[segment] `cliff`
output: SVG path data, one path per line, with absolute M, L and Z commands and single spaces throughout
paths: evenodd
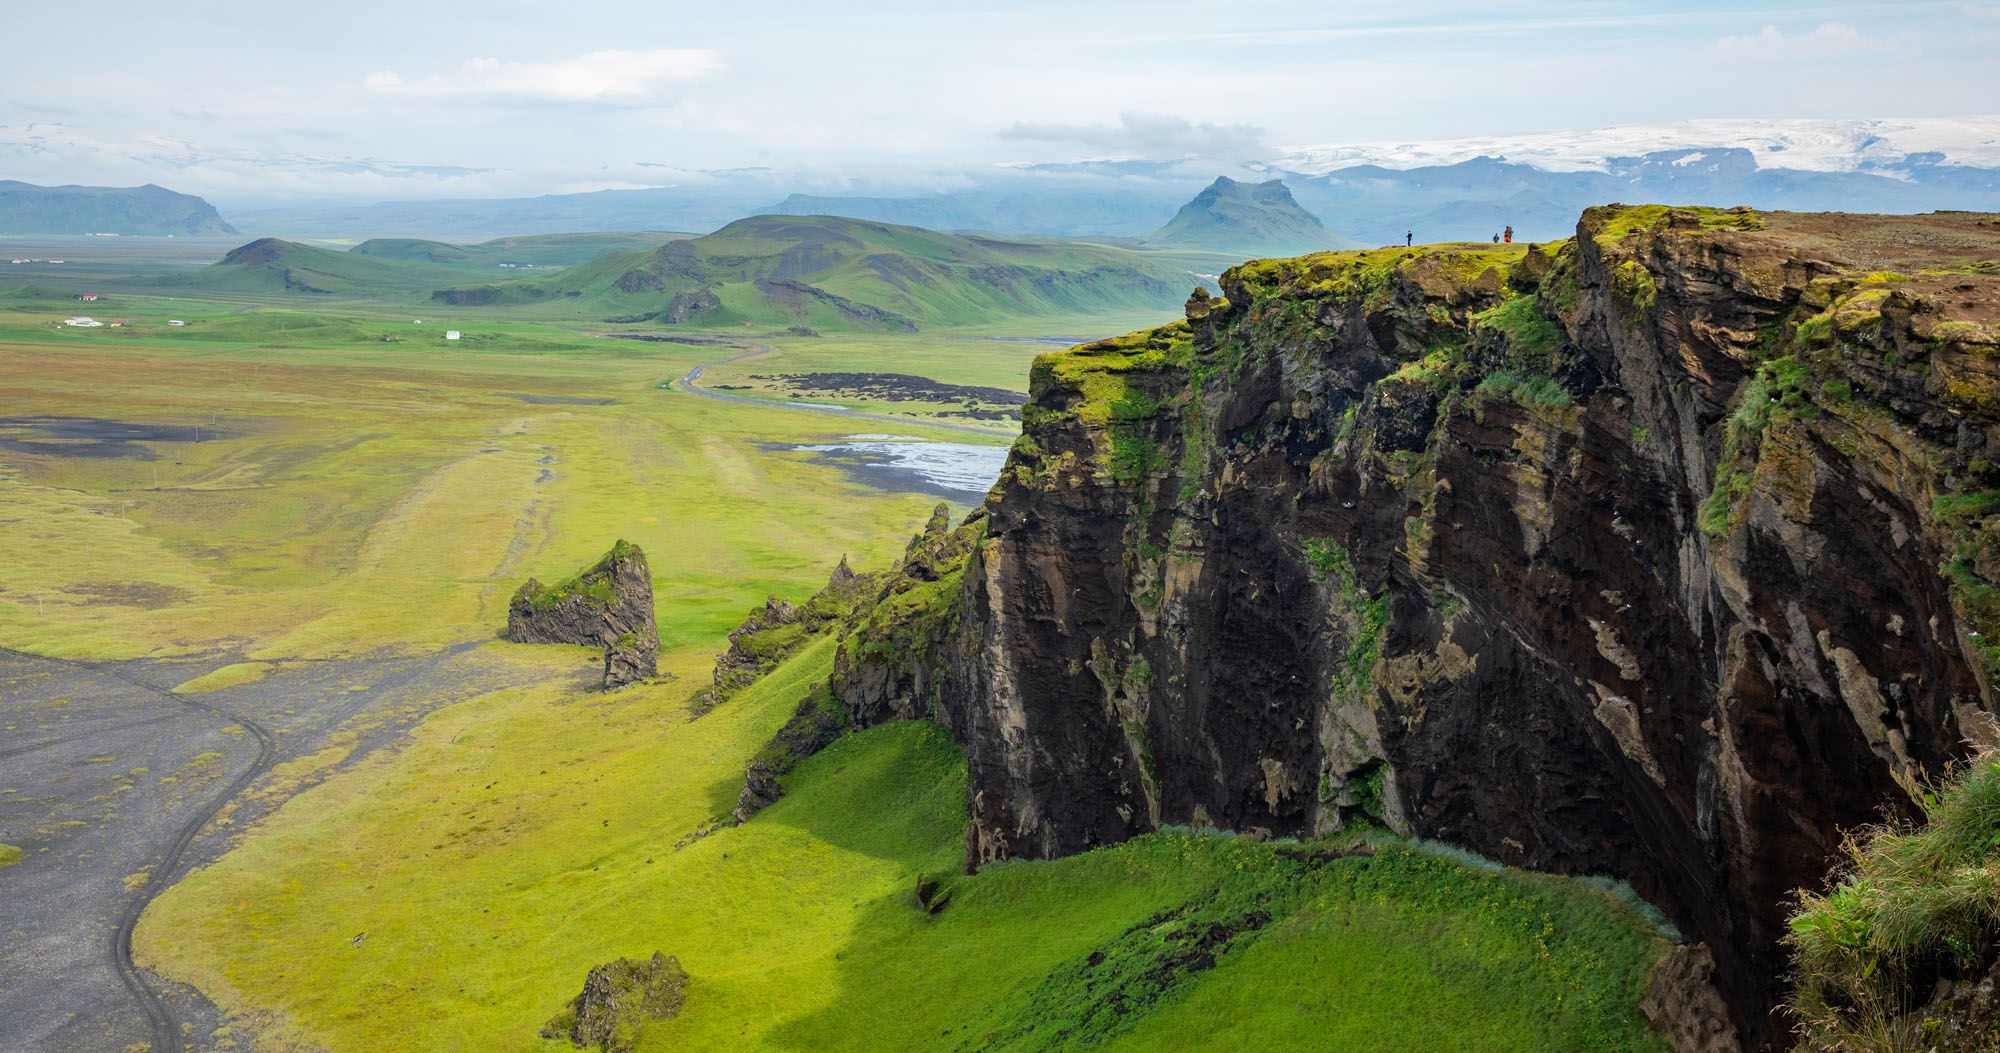
M 72 235 L 107 233 L 126 235 L 228 235 L 237 233 L 206 200 L 150 184 L 136 187 L 40 186 L 12 180 L 0 180 L 0 234 L 19 235 L 43 234 Z
M 1180 323 L 1038 359 L 1022 435 L 981 515 L 963 527 L 974 546 L 952 600 L 872 655 L 849 640 L 831 689 L 851 721 L 936 712 L 967 745 L 972 778 L 967 862 L 1064 855 L 1176 822 L 1296 835 L 1327 831 L 1360 814 L 1524 868 L 1623 879 L 1713 952 L 1720 984 L 1748 1041 L 1771 1037 L 1784 968 L 1778 942 L 1795 889 L 1820 880 L 1845 828 L 1910 810 L 1899 780 L 1991 739 L 2000 612 L 2000 220 L 1958 213 L 1903 219 L 1615 206 L 1585 212 L 1573 240 L 1546 247 L 1470 245 L 1330 254 L 1244 264 L 1222 276 L 1223 300 L 1197 293 Z
M 651 575 L 642 549 L 621 539 L 598 561 L 557 585 L 545 585 L 532 578 L 521 586 L 510 601 L 506 638 L 517 643 L 566 643 L 605 648 L 604 687 L 615 688 L 657 675 L 659 639 L 655 621 Z

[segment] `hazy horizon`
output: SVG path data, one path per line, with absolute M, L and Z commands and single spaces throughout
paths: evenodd
M 1105 159 L 1193 160 L 1194 168 L 1234 174 L 1240 162 L 1325 154 L 1355 158 L 1464 156 L 1410 144 L 1519 142 L 1538 163 L 1558 165 L 1574 130 L 1731 120 L 1741 127 L 1795 120 L 1970 117 L 1999 92 L 2000 3 L 1804 4 L 1528 3 L 1496 15 L 1488 5 L 1428 2 L 1383 12 L 1353 3 L 1308 13 L 1273 3 L 1056 5 L 1036 2 L 942 11 L 915 4 L 872 5 L 864 14 L 787 2 L 749 10 L 518 1 L 481 10 L 477 19 L 406 5 L 356 3 L 336 23 L 284 10 L 242 21 L 214 3 L 167 11 L 110 4 L 16 13 L 13 39 L 74 41 L 10 56 L 0 77 L 0 179 L 106 185 L 160 184 L 237 208 L 292 202 L 515 196 L 699 184 L 718 171 L 766 170 L 773 190 L 941 190 L 1006 165 Z M 2000 150 L 2000 121 L 1966 123 L 1949 145 L 1981 154 Z

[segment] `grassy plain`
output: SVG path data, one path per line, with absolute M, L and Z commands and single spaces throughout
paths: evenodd
M 693 364 L 725 354 L 714 348 L 608 340 L 527 321 L 492 327 L 456 344 L 428 340 L 434 325 L 143 300 L 120 330 L 49 330 L 44 309 L 0 309 L 0 399 L 11 417 L 63 416 L 186 427 L 186 434 L 126 456 L 75 456 L 55 446 L 11 447 L 0 460 L 0 547 L 0 634 L 22 648 L 71 657 L 157 655 L 231 644 L 260 659 L 436 647 L 493 635 L 519 579 L 562 577 L 623 535 L 652 554 L 666 646 L 718 639 L 762 593 L 805 590 L 844 552 L 861 564 L 888 558 L 907 524 L 921 523 L 931 499 L 861 490 L 833 470 L 761 448 L 760 442 L 813 442 L 863 429 L 821 416 L 709 402 L 670 385 Z M 854 354 L 895 357 L 888 338 Z M 227 324 L 234 339 L 213 339 L 196 329 Z M 367 336 L 384 328 L 407 339 L 386 344 Z M 164 326 L 167 310 L 191 322 L 184 330 Z

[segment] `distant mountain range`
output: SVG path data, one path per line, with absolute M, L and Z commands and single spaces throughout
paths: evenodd
M 1281 179 L 1299 205 L 1332 231 L 1369 245 L 1402 241 L 1406 229 L 1419 241 L 1484 240 L 1510 224 L 1524 240 L 1546 240 L 1566 236 L 1583 206 L 1615 202 L 1674 202 L 1796 210 L 1912 213 L 1946 209 L 2000 211 L 2000 169 L 1910 159 L 1896 167 L 1834 172 L 1760 166 L 1749 148 L 1681 148 L 1606 159 L 1596 168 L 1556 170 L 1485 156 L 1444 164 L 1402 168 L 1367 164 L 1304 172 L 1273 165 L 1253 166 L 1263 180 Z M 955 191 L 904 195 L 792 195 L 777 202 L 724 187 L 670 188 L 485 201 L 405 202 L 245 213 L 237 219 L 246 229 L 295 237 L 343 237 L 423 234 L 442 238 L 598 230 L 713 230 L 741 216 L 756 214 L 822 214 L 941 230 L 1018 237 L 1144 237 L 1171 222 L 1179 209 L 1217 176 L 1183 163 L 1147 171 L 1098 165 L 1002 172 L 983 185 Z
M 1154 230 L 1186 198 L 1187 188 L 1181 183 L 1142 187 L 1123 187 L 1109 194 L 1100 186 L 1039 186 L 1031 182 L 965 191 L 900 197 L 849 197 L 793 193 L 768 211 L 791 215 L 835 215 L 951 231 L 982 231 L 1031 236 L 1137 236 Z
M 686 185 L 525 198 L 306 205 L 231 213 L 245 231 L 294 238 L 431 238 L 450 244 L 507 235 L 648 230 L 711 231 L 749 215 L 829 215 L 936 230 L 1015 237 L 1177 238 L 1175 213 L 1217 179 L 1281 180 L 1298 206 L 1326 229 L 1369 245 L 1401 242 L 1407 230 L 1419 241 L 1486 240 L 1510 224 L 1525 241 L 1565 237 L 1582 206 L 1614 202 L 1662 202 L 1817 211 L 1913 213 L 1945 209 L 2000 211 L 2000 117 L 1871 121 L 1706 121 L 1442 141 L 1302 147 L 1265 161 L 1103 160 L 985 169 L 952 190 L 916 192 L 858 186 L 854 193 L 784 193 L 782 178 L 770 171 L 696 173 Z M 0 182 L 0 232 L 227 232 L 230 228 L 202 201 L 158 189 L 36 188 Z M 126 213 L 109 204 L 129 197 L 146 205 Z M 1274 245 L 1321 243 L 1308 226 L 1305 236 Z
M 1257 256 L 1289 256 L 1311 251 L 1353 247 L 1357 244 L 1328 230 L 1317 217 L 1301 207 L 1280 179 L 1248 184 L 1221 176 L 1180 209 L 1166 225 L 1146 237 L 1146 244 L 1219 250 Z
M 0 180 L 0 235 L 66 235 L 89 234 L 149 235 L 224 235 L 237 233 L 206 200 L 150 184 L 128 188 L 73 186 L 41 186 L 10 180 Z
M 686 234 L 641 231 L 566 233 L 506 237 L 469 245 L 411 238 L 379 238 L 366 241 L 349 250 L 357 254 L 401 261 L 504 268 L 571 267 L 613 252 L 648 251 L 666 243 L 692 236 Z
M 452 199 L 306 205 L 232 212 L 236 221 L 245 231 L 289 237 L 481 239 L 554 233 L 657 230 L 699 233 L 713 230 L 746 215 L 769 210 L 772 195 L 763 185 L 737 186 L 725 185 L 710 187 L 669 187 L 498 199 Z
M 1278 170 L 1302 204 L 1330 226 L 1373 244 L 1400 241 L 1405 230 L 1413 231 L 1417 241 L 1482 240 L 1511 224 L 1521 240 L 1547 240 L 1568 236 L 1581 209 L 1592 204 L 1661 202 L 1751 206 L 1771 210 L 1913 213 L 1947 209 L 2000 210 L 2000 169 L 1915 162 L 1892 174 L 1868 171 L 1814 171 L 1760 167 L 1748 148 L 1706 149 L 1687 148 L 1609 159 L 1598 169 L 1554 171 L 1483 156 L 1448 165 L 1401 169 L 1370 165 L 1339 168 L 1318 175 Z
M 1552 171 L 1605 170 L 1618 159 L 1660 152 L 1742 149 L 1750 152 L 1759 167 L 1818 172 L 1889 171 L 1913 165 L 2000 168 L 2000 116 L 1862 119 L 1707 119 L 1645 125 L 1628 125 L 1440 140 L 1384 141 L 1293 147 L 1269 163 L 1272 168 L 1314 175 L 1369 164 L 1398 169 L 1445 166 L 1478 158 L 1499 158 Z

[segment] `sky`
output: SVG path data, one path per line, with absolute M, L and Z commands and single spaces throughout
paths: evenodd
M 592 3 L 587 0 L 488 0 L 475 4 L 349 0 L 336 5 L 71 1 L 62 5 L 11 3 L 0 28 L 0 179 L 114 185 L 153 182 L 231 203 L 518 195 L 699 183 L 716 170 L 762 169 L 796 189 L 950 185 L 998 165 L 1100 158 L 1268 159 L 1304 145 L 1467 138 L 1696 119 L 1955 117 L 2000 111 L 2000 0 L 1845 2 L 1332 2 L 961 2 L 930 0 Z

